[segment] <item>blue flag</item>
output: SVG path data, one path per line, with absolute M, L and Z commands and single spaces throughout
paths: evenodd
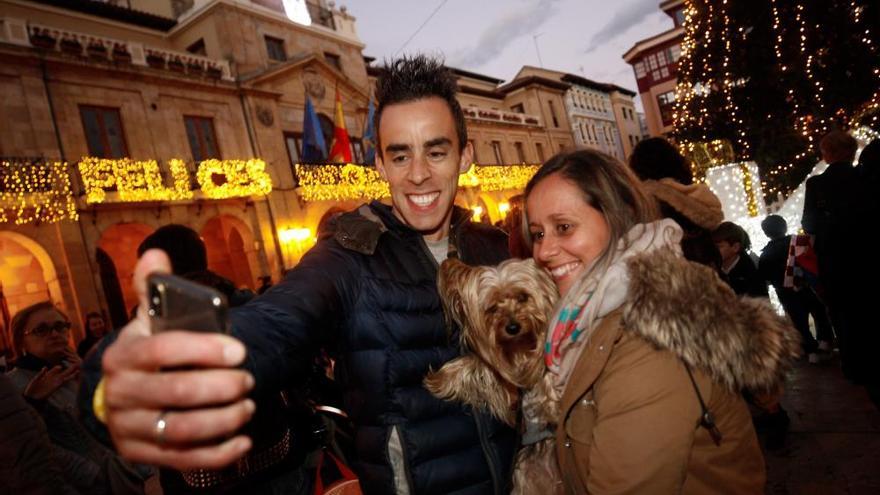
M 304 115 L 303 128 L 302 153 L 301 160 L 305 163 L 317 163 L 325 161 L 327 156 L 326 146 L 320 123 L 320 122 L 309 97 L 307 95 Z
M 374 117 L 375 109 L 372 98 L 370 99 L 368 107 L 368 112 L 366 125 L 362 140 L 363 141 L 364 155 L 364 163 L 368 165 L 374 165 L 375 161 L 376 147 L 376 134 L 374 124 Z

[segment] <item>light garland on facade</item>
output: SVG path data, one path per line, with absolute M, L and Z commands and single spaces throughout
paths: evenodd
M 295 169 L 301 197 L 306 201 L 340 201 L 363 198 L 370 199 L 378 199 L 390 196 L 387 182 L 383 179 L 375 168 L 362 166 L 354 164 L 336 165 L 308 165 L 296 164 Z
M 13 222 L 18 225 L 29 223 L 51 223 L 63 220 L 78 220 L 75 202 L 71 190 L 67 162 L 34 163 L 1 162 L 0 167 L 0 186 L 0 223 Z
M 341 201 L 355 199 L 378 199 L 390 196 L 387 183 L 374 168 L 351 164 L 339 165 L 335 164 L 319 165 L 310 165 L 296 164 L 295 171 L 299 186 L 300 196 L 306 201 Z M 472 165 L 467 172 L 459 176 L 459 187 L 479 187 L 483 192 L 522 189 L 538 169 L 539 165 L 482 166 Z
M 185 164 L 180 160 L 170 160 L 169 169 L 174 180 L 174 188 L 165 186 L 157 160 L 136 161 L 127 158 L 112 159 L 85 157 L 78 164 L 79 172 L 86 190 L 86 202 L 91 204 L 106 202 L 106 192 L 115 188 L 118 193 L 118 200 L 122 202 L 135 202 L 181 200 L 192 198 L 193 194 L 189 187 L 188 175 Z
M 90 204 L 101 203 L 107 201 L 107 193 L 115 188 L 118 193 L 117 201 L 125 202 L 172 201 L 192 199 L 194 194 L 190 187 L 190 177 L 185 161 L 178 159 L 168 160 L 168 169 L 173 182 L 173 187 L 166 187 L 158 162 L 154 160 L 111 159 L 84 157 L 77 165 L 86 190 L 86 202 Z M 196 175 L 204 197 L 215 199 L 268 194 L 272 189 L 272 180 L 265 170 L 266 163 L 261 159 L 241 160 L 220 160 L 213 159 L 200 162 Z M 214 175 L 224 177 L 222 185 L 214 184 Z
M 211 159 L 200 162 L 196 175 L 202 191 L 207 198 L 214 199 L 222 199 L 234 197 L 242 197 L 258 195 L 268 195 L 272 190 L 272 181 L 266 170 L 266 164 L 262 159 L 238 160 L 223 160 Z M 212 178 L 217 175 L 225 176 L 225 182 L 217 186 Z

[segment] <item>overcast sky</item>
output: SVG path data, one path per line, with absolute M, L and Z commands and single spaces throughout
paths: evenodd
M 344 5 L 357 20 L 358 35 L 365 44 L 364 54 L 382 60 L 400 53 L 443 53 L 448 65 L 509 81 L 523 65 L 541 66 L 537 51 L 545 68 L 577 74 L 602 82 L 610 82 L 637 92 L 636 83 L 632 69 L 620 56 L 637 41 L 652 36 L 672 27 L 672 20 L 658 8 L 660 0 L 337 0 L 337 6 Z M 636 96 L 637 107 L 641 108 L 641 101 Z M 415 34 L 426 20 L 424 27 Z

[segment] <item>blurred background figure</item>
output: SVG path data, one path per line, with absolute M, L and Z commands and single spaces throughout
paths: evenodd
M 743 228 L 732 222 L 727 221 L 721 223 L 712 233 L 712 238 L 721 256 L 721 271 L 722 277 L 733 289 L 739 295 L 745 295 L 753 297 L 769 297 L 769 293 L 765 282 L 759 273 L 756 265 L 748 251 L 751 245 L 749 237 Z
M 85 317 L 85 337 L 77 347 L 77 354 L 82 358 L 109 330 L 108 326 L 103 316 L 97 312 L 89 312 Z
M 871 325 L 867 318 L 865 292 L 855 280 L 865 280 L 866 269 L 875 263 L 865 262 L 872 246 L 861 241 L 862 222 L 870 212 L 867 211 L 863 184 L 859 176 L 859 170 L 853 167 L 858 144 L 854 137 L 841 130 L 834 130 L 823 137 L 819 145 L 821 154 L 828 167 L 822 174 L 811 177 L 806 181 L 802 228 L 814 237 L 814 246 L 818 263 L 818 277 L 824 292 L 823 296 L 837 337 L 843 375 L 856 384 L 863 384 L 868 375 L 863 367 L 866 362 L 858 356 L 863 352 L 860 341 Z M 872 226 L 868 231 L 877 229 Z
M 786 287 L 784 283 L 786 268 L 792 239 L 792 235 L 787 235 L 787 224 L 784 218 L 778 215 L 770 215 L 761 222 L 762 229 L 770 240 L 760 254 L 758 269 L 762 278 L 773 287 L 783 308 L 791 319 L 795 327 L 801 333 L 803 350 L 810 363 L 819 363 L 819 350 L 831 351 L 833 333 L 826 309 L 811 287 L 805 285 L 796 288 Z M 811 314 L 816 326 L 817 339 L 810 332 L 809 318 Z
M 666 139 L 657 137 L 641 141 L 636 145 L 630 158 L 629 165 L 642 182 L 645 189 L 659 204 L 661 216 L 675 220 L 685 233 L 681 243 L 685 258 L 720 270 L 721 260 L 715 244 L 712 240 L 711 233 L 724 219 L 721 202 L 705 183 L 694 183 L 690 166 L 686 158 Z
M 531 249 L 523 234 L 523 194 L 517 194 L 508 200 L 510 207 L 501 227 L 504 230 L 508 233 L 508 245 L 511 258 L 525 259 L 531 257 Z

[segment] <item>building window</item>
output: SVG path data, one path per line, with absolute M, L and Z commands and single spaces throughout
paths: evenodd
M 468 140 L 468 143 L 471 145 L 473 157 L 473 162 L 476 163 L 480 163 L 479 160 L 477 152 L 477 146 L 475 140 L 470 139 L 472 140 Z
M 526 159 L 524 151 L 523 143 L 519 142 L 515 142 L 514 144 L 515 150 L 517 154 L 518 163 L 522 164 L 526 163 Z
M 284 40 L 268 36 L 264 36 L 266 46 L 269 59 L 276 61 L 284 61 L 287 59 Z
M 660 76 L 664 78 L 669 76 L 669 72 L 667 67 L 662 67 L 660 70 Z
M 657 53 L 657 55 L 658 65 L 662 67 L 663 66 L 667 65 L 667 60 L 666 56 L 667 50 L 664 50 Z
M 510 108 L 512 112 L 518 113 L 522 114 L 525 113 L 524 109 L 524 105 L 521 103 L 513 105 Z
M 493 141 L 491 142 L 495 158 L 495 162 L 500 165 L 504 163 L 502 150 L 500 141 Z
M 342 71 L 341 61 L 340 60 L 340 56 L 336 54 L 325 52 L 324 57 L 328 64 L 332 66 L 337 70 Z
M 673 104 L 675 100 L 675 95 L 673 90 L 659 95 L 658 94 L 657 99 L 659 108 L 664 125 L 669 125 L 672 121 Z
M 217 142 L 213 126 L 213 119 L 202 117 L 184 116 L 187 135 L 190 145 L 194 161 L 197 163 L 207 159 L 216 158 L 220 158 L 218 150 Z
M 200 39 L 190 45 L 186 49 L 187 52 L 198 55 L 206 56 L 206 50 L 204 41 L 201 37 Z
M 285 132 L 284 137 L 289 159 L 292 166 L 301 163 L 301 153 L 302 133 L 289 133 Z
M 651 54 L 647 59 L 649 68 L 652 70 L 656 70 L 658 67 L 657 59 L 656 54 Z
M 660 72 L 659 70 L 656 70 L 652 71 L 652 79 L 655 80 L 655 81 L 660 79 Z
M 128 155 L 122 127 L 119 109 L 93 106 L 80 106 L 80 111 L 90 156 L 101 158 L 122 158 Z
M 540 143 L 535 143 L 537 157 L 538 157 L 539 161 L 543 163 L 545 161 L 545 157 L 543 147 L 544 146 Z
M 553 126 L 558 128 L 560 126 L 559 125 L 553 101 L 548 100 L 549 107 L 553 123 Z
M 675 27 L 683 25 L 685 21 L 685 17 L 684 10 L 680 9 L 675 12 L 674 23 Z
M 675 45 L 669 48 L 669 57 L 672 62 L 677 62 L 681 55 L 681 49 L 679 45 Z
M 635 75 L 637 79 L 643 78 L 646 74 L 646 70 L 644 62 L 641 61 L 634 64 L 634 69 Z

